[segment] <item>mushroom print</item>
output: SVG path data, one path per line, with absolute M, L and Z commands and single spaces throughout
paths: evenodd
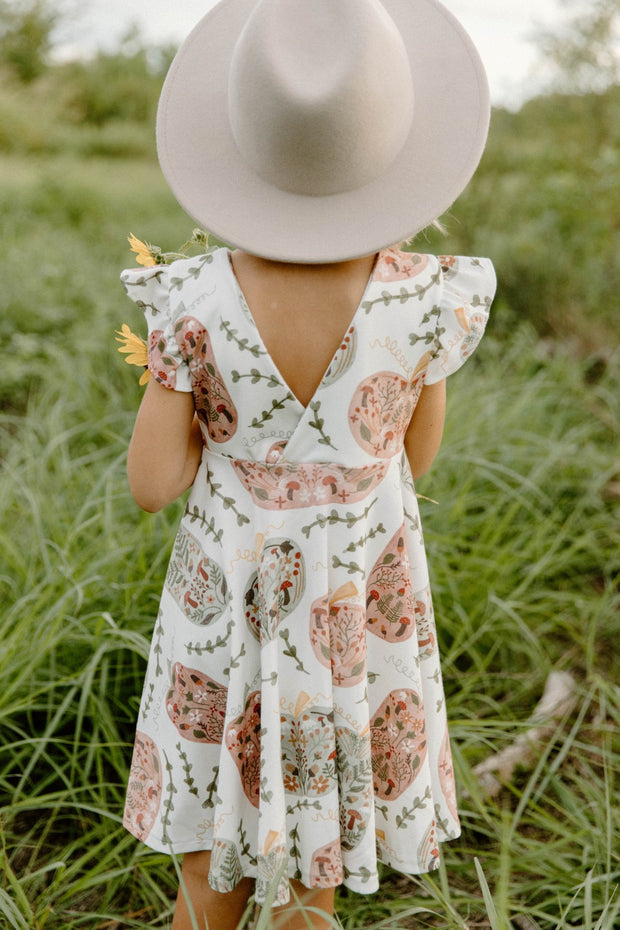
M 344 877 L 340 844 L 339 840 L 334 840 L 313 851 L 310 872 L 310 887 L 330 887 L 342 883 Z
M 361 382 L 354 393 L 349 409 L 349 425 L 356 442 L 367 452 L 375 457 L 389 459 L 401 451 L 404 437 L 414 409 L 423 386 L 423 377 L 419 376 L 411 382 L 395 372 L 383 371 L 375 374 Z
M 137 730 L 128 784 L 127 799 L 125 809 L 123 823 L 126 828 L 142 841 L 146 840 L 151 831 L 159 813 L 162 789 L 162 772 L 159 751 L 154 741 L 144 733 Z
M 397 642 L 409 639 L 416 630 L 416 603 L 412 590 L 405 529 L 403 524 L 383 551 L 374 566 L 369 576 L 366 589 L 366 614 L 368 631 L 388 642 Z
M 436 631 L 433 606 L 430 588 L 428 586 L 413 594 L 419 655 L 423 659 L 430 657 L 437 650 L 436 637 Z
M 244 609 L 246 622 L 254 637 L 263 642 L 272 640 L 276 634 L 279 622 L 292 611 L 303 596 L 305 588 L 305 565 L 301 551 L 293 541 L 288 539 L 270 539 L 263 544 L 258 561 L 259 566 L 249 579 L 244 596 Z
M 181 608 L 189 621 L 198 625 L 206 625 L 220 618 L 227 608 L 230 595 L 223 570 L 216 562 L 205 554 L 200 543 L 185 527 L 181 527 L 177 536 L 169 564 L 165 585 Z
M 166 706 L 169 717 L 181 736 L 189 741 L 219 744 L 222 739 L 227 697 L 227 688 L 196 669 L 188 668 L 177 662 L 172 669 L 172 682 L 166 698 Z
M 247 696 L 243 713 L 227 726 L 225 738 L 226 746 L 232 757 L 239 772 L 244 793 L 253 806 L 258 808 L 259 802 L 260 780 L 260 746 L 261 712 L 260 691 L 254 691 Z
M 333 685 L 339 687 L 350 687 L 360 682 L 366 674 L 366 611 L 357 594 L 354 583 L 349 583 L 336 591 L 332 598 L 325 596 L 314 601 L 310 611 L 310 641 L 316 657 L 321 664 L 331 669 Z
M 196 409 L 199 418 L 205 425 L 211 439 L 218 444 L 229 441 L 236 432 L 238 419 L 237 412 L 217 365 L 210 338 L 206 328 L 194 317 L 180 317 L 175 326 L 175 336 L 183 359 L 187 362 L 192 378 L 192 387 Z
M 281 735 L 282 769 L 285 792 L 292 794 L 296 794 L 306 797 L 317 797 L 333 791 L 336 786 L 336 748 L 332 714 L 318 708 L 313 707 L 301 710 L 298 715 L 281 713 Z
M 262 509 L 282 511 L 315 506 L 331 502 L 352 503 L 362 500 L 384 479 L 389 463 L 350 468 L 336 464 L 303 464 L 281 463 L 271 466 L 262 463 L 243 460 L 233 460 L 231 464 L 237 476 L 251 496 L 254 503 Z
M 372 762 L 375 796 L 385 800 L 395 800 L 412 785 L 420 771 L 427 754 L 427 746 L 424 709 L 419 695 L 411 689 L 391 691 L 371 718 L 371 734 Z
M 163 330 L 153 330 L 149 333 L 148 340 L 148 350 L 149 368 L 155 379 L 164 386 L 171 389 L 175 389 L 176 385 L 178 363 L 168 351 L 165 336 Z
M 390 282 L 410 279 L 424 271 L 428 265 L 429 255 L 405 252 L 395 249 L 387 249 L 380 253 L 373 276 L 376 281 Z
M 367 735 L 360 735 L 350 728 L 340 726 L 336 728 L 336 738 L 338 769 L 338 781 L 340 801 L 340 828 L 342 849 L 354 850 L 361 842 L 367 829 L 373 804 L 373 784 L 371 751 L 370 742 Z

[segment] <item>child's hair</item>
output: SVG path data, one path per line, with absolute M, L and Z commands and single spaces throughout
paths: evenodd
M 425 235 L 429 230 L 434 229 L 438 231 L 441 235 L 445 236 L 449 233 L 446 228 L 439 219 L 436 219 L 421 231 L 407 238 L 402 240 L 394 245 L 393 248 L 399 249 L 404 248 L 408 248 L 414 244 L 419 237 Z

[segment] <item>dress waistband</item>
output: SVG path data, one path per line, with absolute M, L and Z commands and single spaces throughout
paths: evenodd
M 392 459 L 384 459 L 366 465 L 349 467 L 334 462 L 318 463 L 301 463 L 288 462 L 282 459 L 274 463 L 260 462 L 229 457 L 207 450 L 206 459 L 207 468 L 212 458 L 226 461 L 238 479 L 251 496 L 255 504 L 262 509 L 279 510 L 308 507 L 332 503 L 336 504 L 353 503 L 363 499 L 380 484 L 389 470 Z

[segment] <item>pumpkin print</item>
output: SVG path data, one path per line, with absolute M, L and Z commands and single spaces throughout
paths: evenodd
M 349 422 L 352 433 L 357 443 L 368 453 L 379 458 L 389 459 L 401 451 L 405 434 L 423 386 L 423 377 L 418 377 L 411 382 L 394 372 L 383 371 L 363 380 L 357 387 L 349 408 Z
M 310 612 L 310 641 L 315 655 L 319 662 L 326 667 L 331 668 L 333 685 L 339 687 L 350 687 L 360 682 L 366 674 L 366 611 L 362 603 L 349 596 L 357 593 L 354 585 L 350 583 L 337 591 L 331 599 L 327 596 L 318 599 L 312 604 Z
M 287 848 L 284 842 L 280 840 L 279 842 L 272 841 L 263 854 L 257 857 L 258 861 L 255 892 L 259 899 L 265 899 L 268 895 L 273 894 L 273 884 L 277 878 L 279 882 L 273 903 L 280 904 L 286 903 L 289 899 L 288 877 L 286 868 L 288 860 Z M 276 831 L 270 831 L 271 837 Z
M 298 716 L 282 713 L 280 719 L 281 727 L 282 774 L 285 791 L 290 794 L 297 794 L 307 797 L 317 797 L 333 791 L 336 785 L 336 748 L 332 714 L 318 708 L 302 709 Z
M 458 822 L 458 817 L 455 782 L 448 728 L 446 725 L 439 755 L 438 766 L 441 788 L 450 813 L 454 820 Z
M 188 668 L 177 662 L 172 669 L 172 682 L 166 698 L 166 707 L 170 719 L 182 737 L 190 741 L 220 744 L 222 739 L 227 697 L 227 688 L 196 669 Z
M 368 631 L 388 642 L 405 641 L 414 634 L 416 627 L 416 605 L 412 592 L 410 567 L 407 549 L 405 528 L 403 524 L 392 538 L 373 567 L 368 579 L 366 591 L 366 611 Z
M 424 709 L 418 694 L 409 688 L 390 692 L 371 718 L 371 742 L 375 796 L 385 800 L 395 800 L 412 785 L 419 774 L 427 753 L 427 746 Z
M 436 631 L 431 593 L 429 586 L 413 594 L 413 598 L 415 609 L 418 648 L 420 658 L 425 659 L 433 655 L 436 651 Z
M 387 463 L 353 468 L 349 468 L 336 464 L 329 465 L 280 463 L 274 466 L 243 460 L 234 460 L 231 464 L 238 478 L 250 494 L 254 503 L 261 509 L 281 511 L 315 506 L 332 502 L 351 503 L 363 500 L 377 487 L 387 473 Z
M 459 260 L 457 256 L 438 255 L 437 257 L 445 280 L 449 280 L 457 275 L 459 267 Z
M 229 591 L 223 570 L 215 561 L 205 554 L 199 541 L 185 528 L 181 528 L 176 538 L 167 573 L 165 585 L 181 608 L 189 621 L 198 625 L 207 625 L 222 616 L 226 609 L 229 599 Z
M 338 725 L 336 732 L 338 782 L 340 801 L 340 831 L 342 849 L 353 850 L 361 843 L 367 829 L 373 805 L 373 787 L 371 749 L 370 740 L 368 734 L 361 736 L 349 728 Z
M 436 824 L 434 819 L 428 827 L 426 832 L 422 839 L 418 849 L 418 860 L 423 863 L 427 871 L 435 871 L 439 866 L 439 848 Z
M 164 332 L 161 330 L 152 330 L 149 334 L 147 343 L 148 349 L 148 366 L 151 373 L 157 381 L 165 387 L 175 390 L 176 386 L 176 375 L 178 364 L 174 358 L 168 351 Z
M 258 569 L 252 575 L 246 587 L 244 606 L 246 622 L 253 635 L 261 641 L 270 641 L 275 636 L 280 620 L 288 615 L 295 607 L 304 594 L 305 586 L 305 565 L 301 551 L 293 541 L 288 539 L 272 539 L 265 542 L 261 550 Z
M 245 703 L 244 712 L 228 725 L 226 729 L 226 746 L 232 757 L 239 772 L 244 793 L 253 806 L 258 808 L 260 787 L 260 756 L 261 704 L 259 691 L 254 691 L 248 695 Z
M 401 251 L 397 249 L 385 249 L 380 255 L 375 267 L 373 278 L 377 281 L 385 282 L 399 281 L 409 279 L 422 273 L 427 267 L 429 260 L 429 256 L 425 255 Z
M 483 313 L 467 313 L 464 307 L 455 312 L 462 328 L 466 334 L 460 341 L 460 357 L 463 363 L 468 359 L 478 344 L 482 336 L 485 327 L 486 317 Z
M 237 845 L 231 841 L 221 838 L 216 838 L 213 843 L 210 861 L 210 869 L 208 877 L 209 883 L 214 890 L 222 893 L 231 892 L 244 875 Z
M 313 851 L 310 872 L 310 887 L 332 887 L 343 882 L 343 870 L 341 849 L 339 840 L 333 840 Z
M 144 733 L 136 731 L 133 756 L 130 770 L 123 824 L 131 832 L 144 842 L 151 832 L 159 812 L 162 789 L 162 772 L 159 751 L 154 741 Z
M 279 440 L 270 446 L 265 457 L 265 463 L 272 465 L 277 464 L 281 459 L 287 444 L 287 440 Z
M 347 372 L 352 365 L 354 361 L 357 348 L 357 333 L 355 327 L 351 326 L 346 333 L 331 362 L 324 376 L 322 383 L 322 388 L 334 383 Z
M 233 437 L 237 429 L 238 417 L 236 409 L 217 365 L 208 331 L 199 321 L 192 317 L 181 317 L 176 323 L 175 334 L 181 355 L 188 365 L 192 380 L 192 387 L 196 409 L 199 418 L 205 425 L 211 439 L 217 443 L 227 442 Z

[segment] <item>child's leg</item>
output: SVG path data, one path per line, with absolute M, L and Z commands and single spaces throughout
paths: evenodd
M 217 892 L 212 889 L 207 880 L 210 862 L 210 851 L 185 853 L 182 868 L 182 874 L 198 926 L 202 930 L 236 930 L 246 908 L 249 897 L 254 888 L 254 880 L 249 878 L 242 879 L 232 892 L 224 893 Z M 171 930 L 193 930 L 190 913 L 183 889 L 179 888 L 173 922 Z
M 323 917 L 313 913 L 303 914 L 295 896 L 296 894 L 302 906 L 319 908 L 329 916 L 333 916 L 335 888 L 329 888 L 309 889 L 296 880 L 291 880 L 291 903 L 282 907 L 274 908 L 272 912 L 273 930 L 309 930 L 309 926 L 316 930 L 332 930 L 331 924 Z
M 237 930 L 250 896 L 254 889 L 254 879 L 244 878 L 231 892 L 221 893 L 213 890 L 207 881 L 211 851 L 185 853 L 182 868 L 182 874 L 195 916 L 200 930 Z M 304 907 L 312 906 L 321 910 L 329 916 L 333 915 L 335 889 L 309 889 L 296 880 L 291 880 L 291 904 L 272 909 L 273 930 L 309 930 L 308 920 L 314 930 L 332 930 L 327 920 L 315 914 L 303 915 L 295 895 Z M 193 930 L 190 913 L 183 890 L 179 887 L 172 930 Z

